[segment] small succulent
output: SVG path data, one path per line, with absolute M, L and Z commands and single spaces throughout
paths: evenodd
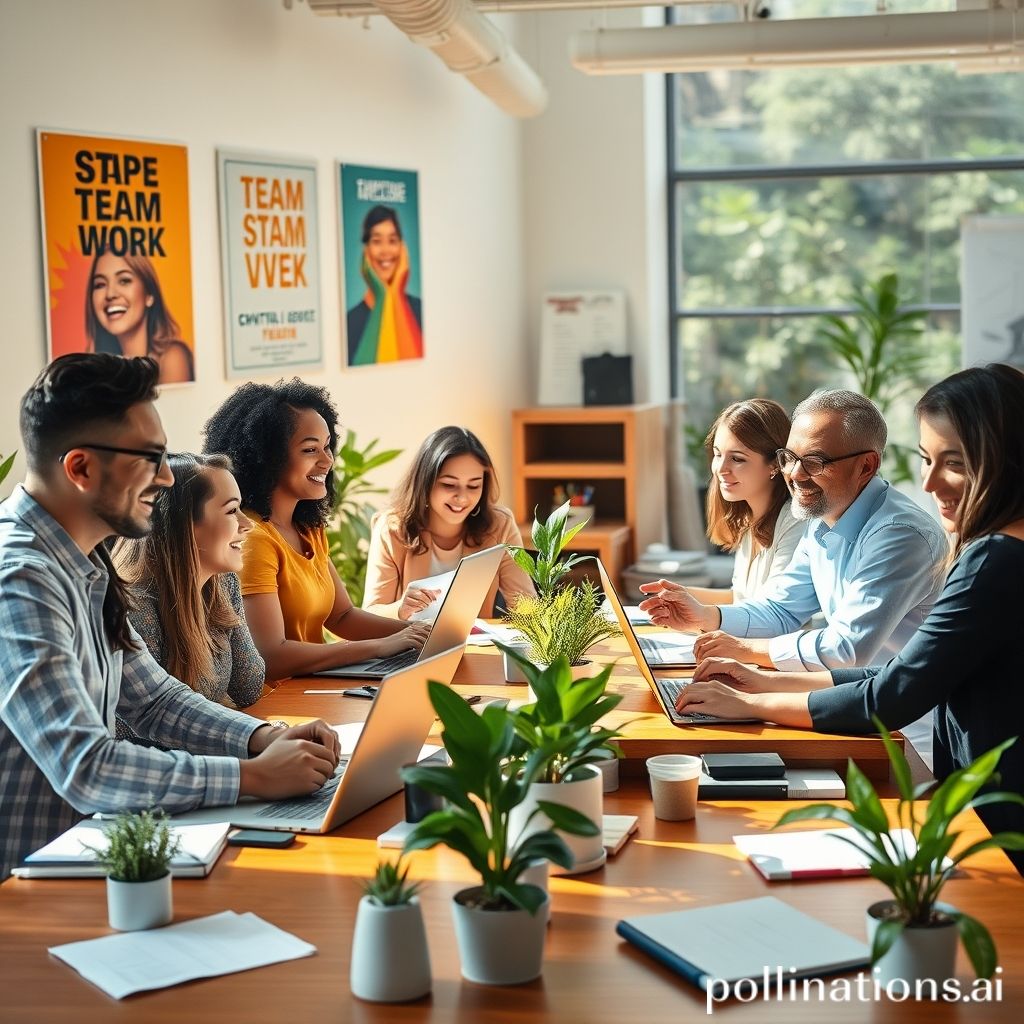
M 407 881 L 409 865 L 402 865 L 401 858 L 395 862 L 383 861 L 378 864 L 373 878 L 362 883 L 363 892 L 375 905 L 384 907 L 408 905 L 421 888 L 421 883 L 411 883 Z

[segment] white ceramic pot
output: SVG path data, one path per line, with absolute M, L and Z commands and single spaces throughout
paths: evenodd
M 509 683 L 527 683 L 527 678 L 519 664 L 507 655 L 507 653 L 503 653 L 504 671 L 505 680 Z M 524 643 L 514 643 L 506 645 L 513 649 L 524 658 L 528 657 L 529 645 Z
M 146 882 L 124 882 L 108 877 L 106 884 L 109 926 L 120 931 L 133 931 L 160 927 L 170 923 L 173 916 L 172 879 L 169 872 L 161 878 Z
M 428 946 L 421 908 L 416 896 L 408 904 L 381 907 L 365 896 L 359 902 L 353 937 L 350 964 L 350 985 L 352 993 L 361 999 L 376 1002 L 405 1002 L 423 997 L 431 991 L 432 981 Z
M 485 910 L 471 905 L 473 899 L 484 892 L 480 886 L 457 893 L 452 903 L 456 937 L 460 953 L 462 975 L 468 980 L 482 984 L 499 985 L 521 984 L 539 977 L 542 970 L 544 942 L 551 898 L 545 893 L 545 901 L 534 916 L 522 910 Z
M 511 810 L 508 831 L 514 845 L 530 834 L 552 828 L 551 820 L 544 813 L 537 813 L 527 825 L 527 820 L 540 800 L 567 806 L 578 811 L 596 823 L 600 830 L 603 816 L 603 775 L 593 764 L 579 769 L 574 780 L 555 783 L 532 783 L 524 802 Z M 554 875 L 581 874 L 602 867 L 606 858 L 601 831 L 596 836 L 588 837 L 559 833 L 574 856 L 574 866 L 567 870 L 552 864 L 549 871 Z
M 933 980 L 940 995 L 944 980 L 955 976 L 955 963 L 958 940 L 958 932 L 955 921 L 947 917 L 942 923 L 926 927 L 907 927 L 886 954 L 874 965 L 881 986 L 898 979 L 906 981 L 913 995 L 915 982 Z M 873 943 L 875 934 L 886 909 L 894 905 L 894 900 L 884 900 L 870 906 L 866 912 L 866 925 L 869 945 Z M 937 911 L 956 912 L 947 904 L 935 904 Z

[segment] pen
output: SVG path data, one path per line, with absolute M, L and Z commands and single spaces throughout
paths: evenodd
M 346 691 L 342 689 L 309 689 L 303 691 L 304 694 L 325 695 L 340 695 Z

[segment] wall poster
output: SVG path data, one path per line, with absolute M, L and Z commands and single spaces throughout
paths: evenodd
M 316 165 L 314 161 L 219 150 L 218 165 L 227 373 L 231 378 L 286 368 L 322 369 L 323 363 L 321 334 L 320 283 Z
M 48 309 L 47 324 L 48 352 L 51 359 L 70 352 L 102 351 L 127 356 L 150 355 L 159 362 L 161 385 L 195 380 L 187 150 L 184 146 L 144 140 L 91 135 L 38 129 L 37 136 L 42 245 Z
M 417 173 L 352 165 L 339 165 L 339 173 L 344 301 L 346 312 L 347 366 L 362 366 L 423 357 L 421 265 Z

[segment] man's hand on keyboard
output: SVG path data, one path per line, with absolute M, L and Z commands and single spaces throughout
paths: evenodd
M 376 657 L 389 657 L 402 651 L 411 649 L 418 650 L 422 648 L 430 631 L 431 625 L 425 622 L 417 621 L 390 635 L 376 640 Z
M 333 774 L 339 759 L 340 748 L 337 734 L 322 720 L 314 720 L 271 733 L 267 745 L 257 756 L 240 762 L 240 780 L 239 795 L 273 799 L 312 794 Z
M 765 667 L 772 667 L 767 640 L 739 638 L 718 630 L 699 635 L 694 642 L 694 655 L 697 661 L 712 657 L 729 658 Z

